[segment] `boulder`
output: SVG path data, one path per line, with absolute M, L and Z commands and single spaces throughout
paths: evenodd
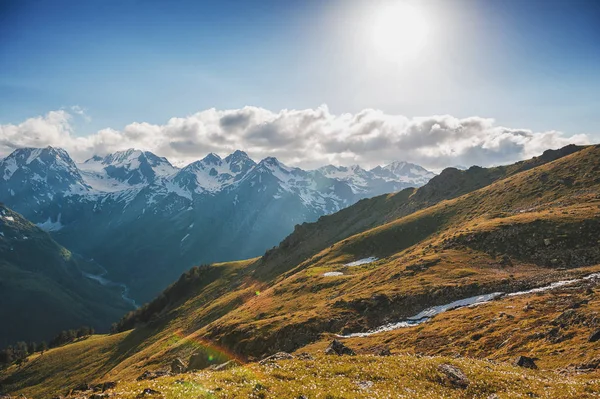
M 177 358 L 172 361 L 170 368 L 171 367 L 170 371 L 174 374 L 179 374 L 185 372 L 186 368 L 187 368 L 185 364 L 180 358 Z
M 391 356 L 392 354 L 389 348 L 387 347 L 383 347 L 385 348 L 381 348 L 376 351 L 375 354 L 379 356 Z
M 588 338 L 588 342 L 595 342 L 599 340 L 600 340 L 600 329 L 593 331 Z
M 264 365 L 274 363 L 278 361 L 285 360 L 289 360 L 294 359 L 294 356 L 288 353 L 284 352 L 279 352 L 266 358 L 260 361 L 259 364 Z
M 353 356 L 357 354 L 353 351 L 353 350 L 346 346 L 341 342 L 337 340 L 334 339 L 325 351 L 325 354 L 332 355 L 339 355 L 337 356 L 348 355 Z
M 460 388 L 466 388 L 470 383 L 467 377 L 461 369 L 455 366 L 448 364 L 440 364 L 437 369 L 442 374 L 444 382 L 452 386 Z
M 533 358 L 525 356 L 518 356 L 513 363 L 513 365 L 526 368 L 533 369 L 537 369 L 537 365 L 535 363 L 536 358 Z

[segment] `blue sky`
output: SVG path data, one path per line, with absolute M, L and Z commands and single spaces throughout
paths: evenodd
M 585 134 L 593 141 L 600 141 L 598 114 L 600 103 L 600 1 L 512 0 L 429 0 L 408 2 L 421 8 L 432 28 L 427 47 L 412 63 L 399 64 L 373 52 L 369 36 L 369 15 L 394 0 L 379 0 L 145 1 L 60 1 L 0 0 L 0 124 L 19 124 L 26 119 L 76 105 L 86 109 L 87 118 L 73 118 L 74 135 L 86 136 L 108 127 L 118 130 L 133 122 L 164 124 L 170 117 L 184 117 L 212 107 L 222 110 L 254 106 L 277 112 L 282 109 L 314 109 L 325 103 L 332 114 L 353 113 L 372 108 L 388 114 L 411 117 L 449 114 L 460 119 L 473 116 L 495 119 L 497 125 L 541 131 L 558 130 L 568 135 Z

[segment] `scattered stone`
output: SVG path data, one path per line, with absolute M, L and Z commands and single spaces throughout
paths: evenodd
M 279 352 L 275 354 L 268 357 L 267 357 L 259 362 L 259 364 L 264 365 L 274 363 L 278 361 L 285 360 L 290 360 L 294 359 L 294 356 L 288 353 L 284 352 Z
M 537 365 L 535 363 L 536 358 L 533 358 L 525 356 L 518 356 L 513 363 L 516 366 L 532 369 L 537 369 Z
M 438 366 L 438 370 L 444 377 L 446 383 L 447 381 L 450 385 L 461 388 L 466 388 L 470 383 L 467 377 L 461 369 L 455 366 L 448 364 L 442 364 Z
M 357 382 L 357 384 L 360 389 L 367 390 L 373 387 L 374 383 L 371 381 L 359 381 L 361 382 Z
M 340 355 L 338 356 L 347 355 L 353 356 L 357 354 L 353 351 L 353 350 L 346 346 L 341 342 L 337 340 L 334 339 L 325 351 L 325 354 L 332 355 Z
M 296 355 L 296 357 L 300 360 L 314 360 L 314 357 L 310 354 L 306 352 L 303 352 Z
M 596 330 L 591 333 L 588 339 L 588 342 L 595 342 L 599 340 L 600 340 L 600 329 L 598 330 Z
M 376 355 L 379 356 L 390 356 L 392 355 L 391 351 L 387 346 L 376 351 Z
M 82 383 L 78 385 L 71 391 L 76 392 L 82 392 L 87 391 L 92 389 L 92 387 L 87 383 Z
M 154 372 L 146 371 L 136 379 L 138 380 L 136 381 L 149 380 L 150 380 L 165 376 L 167 376 L 171 375 L 171 373 L 167 371 L 156 371 Z
M 228 370 L 232 368 L 241 366 L 241 363 L 236 360 L 230 360 L 230 361 L 223 363 L 219 365 L 212 366 L 209 368 L 215 371 L 219 371 Z
M 111 381 L 107 381 L 109 382 L 104 382 L 103 385 L 102 390 L 103 392 L 107 390 L 114 389 L 116 388 L 117 384 L 117 382 Z
M 171 366 L 171 373 L 175 374 L 179 374 L 185 372 L 186 368 L 187 368 L 185 364 L 180 358 L 177 358 L 172 361 Z
M 161 392 L 150 388 L 145 388 L 138 396 L 137 394 L 137 398 L 142 398 L 148 396 L 156 396 L 163 397 Z

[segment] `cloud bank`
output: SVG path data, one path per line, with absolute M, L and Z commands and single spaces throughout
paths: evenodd
M 332 114 L 325 105 L 315 109 L 270 111 L 266 109 L 248 106 L 241 109 L 227 110 L 208 109 L 183 118 L 172 118 L 162 125 L 135 122 L 128 125 L 121 131 L 108 128 L 87 136 L 76 136 L 72 123 L 75 115 L 87 117 L 79 107 L 68 110 L 52 111 L 43 116 L 28 119 L 21 123 L 0 125 L 0 156 L 6 156 L 16 148 L 54 146 L 65 148 L 76 160 L 81 161 L 95 154 L 101 155 L 130 148 L 148 150 L 167 158 L 177 165 L 182 165 L 201 158 L 211 151 L 224 156 L 238 149 L 242 149 L 255 159 L 273 156 L 290 165 L 312 168 L 331 163 L 338 165 L 358 164 L 369 167 L 398 160 L 413 162 L 435 170 L 454 165 L 474 165 L 487 166 L 511 162 L 538 155 L 548 148 L 558 148 L 571 143 L 589 144 L 589 137 L 583 134 L 569 136 L 557 131 L 535 132 L 529 130 L 496 126 L 493 119 L 477 117 L 459 118 L 448 115 L 409 118 L 401 115 L 391 115 L 369 108 L 355 114 Z

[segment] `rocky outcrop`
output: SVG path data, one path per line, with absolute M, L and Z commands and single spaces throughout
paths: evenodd
M 529 357 L 525 356 L 518 356 L 513 363 L 513 365 L 525 368 L 533 369 L 537 369 L 538 368 L 535 362 L 536 359 L 534 358 Z
M 176 374 L 184 373 L 187 368 L 185 364 L 181 359 L 177 358 L 172 361 L 170 368 L 171 366 L 171 373 Z
M 486 252 L 493 256 L 501 256 L 500 263 L 506 266 L 511 266 L 504 259 L 525 261 L 552 268 L 574 268 L 594 265 L 600 263 L 600 246 L 598 246 L 598 238 L 600 234 L 600 219 L 590 219 L 582 222 L 568 223 L 563 223 L 539 220 L 534 222 L 499 226 L 498 229 L 464 234 L 446 240 L 443 245 L 444 248 L 455 248 L 466 247 Z
M 325 354 L 330 355 L 336 355 L 340 356 L 345 355 L 353 356 L 357 354 L 351 349 L 338 340 L 333 340 L 330 344 L 325 350 Z

